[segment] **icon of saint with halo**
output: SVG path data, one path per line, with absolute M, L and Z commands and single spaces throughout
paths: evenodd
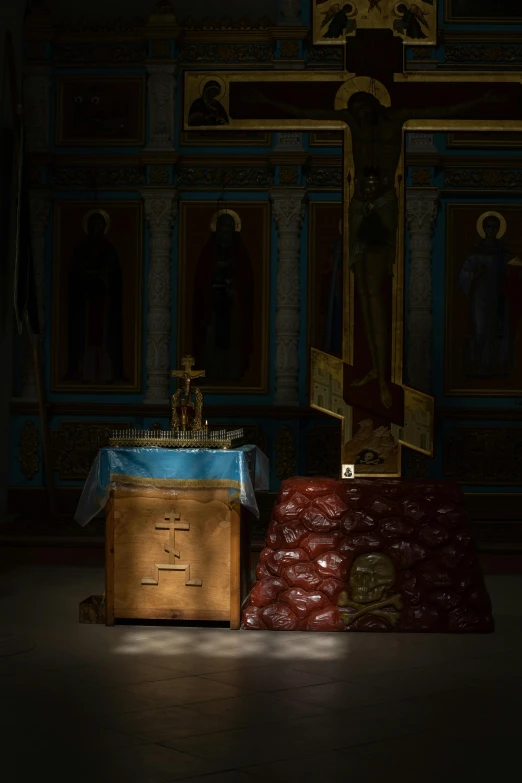
M 237 213 L 229 209 L 220 209 L 213 217 L 211 223 L 211 235 L 201 253 L 196 270 L 193 305 L 193 354 L 198 365 L 205 368 L 207 384 L 237 384 L 248 371 L 251 363 L 254 344 L 254 275 L 250 258 L 241 236 L 241 219 Z

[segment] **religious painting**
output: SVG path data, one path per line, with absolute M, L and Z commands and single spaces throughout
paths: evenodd
M 449 203 L 446 210 L 447 230 L 446 255 L 446 354 L 445 385 L 447 394 L 465 396 L 520 396 L 522 392 L 522 257 L 522 208 L 512 203 L 473 204 Z
M 58 77 L 57 96 L 56 144 L 78 146 L 142 146 L 145 142 L 145 78 L 141 76 L 102 76 L 64 75 Z
M 445 21 L 452 23 L 495 23 L 499 24 L 514 23 L 522 23 L 522 5 L 519 0 L 445 0 Z
M 420 0 L 416 3 L 404 2 L 400 0 L 350 0 L 346 2 L 335 0 L 313 0 L 313 44 L 343 44 L 348 36 L 355 36 L 357 29 L 389 29 L 409 43 L 424 43 L 435 44 L 437 31 L 437 0 Z
M 264 394 L 268 389 L 269 309 L 268 287 L 270 262 L 270 210 L 267 202 L 183 202 L 180 209 L 179 356 L 191 354 L 196 359 L 196 368 L 206 370 L 206 375 L 200 385 L 209 393 Z
M 318 201 L 310 203 L 309 212 L 309 263 L 308 290 L 309 294 L 308 317 L 308 338 L 310 346 L 340 358 L 342 354 L 343 286 L 343 202 L 330 202 Z
M 211 130 L 207 129 L 202 131 L 195 130 L 185 131 L 181 133 L 181 142 L 182 146 L 207 147 L 271 147 L 272 135 L 269 131 L 243 131 L 239 130 L 231 131 L 225 134 L 217 130 Z
M 90 392 L 139 392 L 141 385 L 141 299 L 142 277 L 142 202 L 122 201 L 89 202 L 85 201 L 62 201 L 55 203 L 53 312 L 51 361 L 53 391 Z
M 470 130 L 466 131 L 453 132 L 447 134 L 447 145 L 448 149 L 471 149 L 480 150 L 485 148 L 492 149 L 522 149 L 522 133 L 518 132 L 483 132 Z
M 186 124 L 190 129 L 201 127 L 217 127 L 229 125 L 230 121 L 225 101 L 227 94 L 226 84 L 223 79 L 217 76 L 210 76 L 203 79 L 199 85 L 198 94 L 190 99 L 187 105 L 188 110 L 186 118 Z

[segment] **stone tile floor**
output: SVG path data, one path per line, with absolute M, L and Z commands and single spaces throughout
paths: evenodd
M 501 780 L 519 769 L 522 728 L 522 576 L 495 575 L 487 578 L 498 624 L 495 635 L 465 636 L 232 632 L 227 629 L 175 628 L 131 625 L 91 626 L 78 624 L 78 602 L 103 590 L 103 571 L 97 568 L 24 566 L 0 575 L 0 651 L 9 652 L 8 636 L 23 637 L 20 653 L 0 656 L 0 780 L 4 783 L 29 783 L 43 779 L 71 783 L 166 783 L 189 780 L 193 783 L 318 782 L 461 783 Z

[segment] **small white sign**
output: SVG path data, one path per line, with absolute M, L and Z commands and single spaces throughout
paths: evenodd
M 341 475 L 342 479 L 351 479 L 355 478 L 355 465 L 351 464 L 343 464 L 342 467 L 342 473 Z

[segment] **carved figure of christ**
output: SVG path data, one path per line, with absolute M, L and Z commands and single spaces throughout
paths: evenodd
M 185 398 L 188 402 L 190 396 L 191 384 L 192 381 L 199 378 L 205 377 L 205 370 L 191 370 L 195 363 L 193 357 L 187 356 L 182 359 L 183 370 L 175 370 L 171 371 L 171 376 L 179 379 L 183 381 Z
M 255 88 L 244 99 L 260 107 L 272 107 L 298 119 L 343 122 L 350 131 L 354 176 L 348 216 L 349 250 L 349 266 L 355 273 L 356 289 L 363 320 L 365 334 L 372 365 L 360 376 L 351 381 L 352 387 L 362 387 L 375 380 L 378 384 L 381 404 L 388 411 L 393 403 L 389 365 L 390 344 L 386 300 L 386 282 L 392 274 L 396 258 L 399 223 L 399 209 L 397 182 L 403 179 L 398 170 L 403 145 L 403 127 L 408 120 L 436 119 L 463 114 L 475 107 L 505 101 L 491 92 L 454 105 L 422 108 L 393 108 L 380 102 L 376 95 L 366 91 L 354 91 L 350 97 L 345 108 L 337 109 L 307 108 L 279 101 Z M 402 412 L 397 411 L 391 419 L 402 418 Z M 345 390 L 345 399 L 349 403 L 350 392 Z M 378 84 L 380 95 L 387 94 Z

